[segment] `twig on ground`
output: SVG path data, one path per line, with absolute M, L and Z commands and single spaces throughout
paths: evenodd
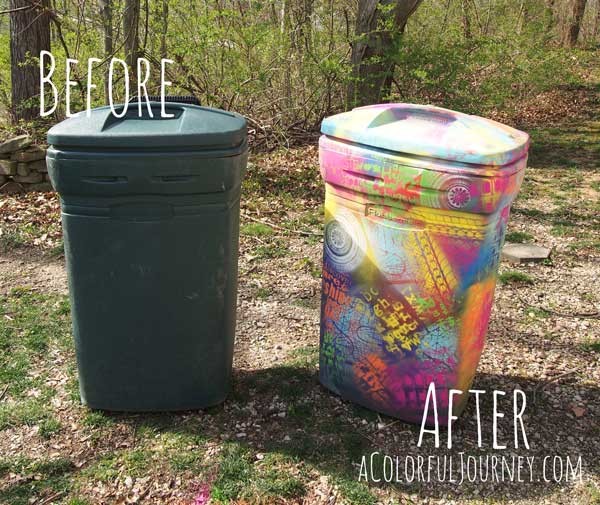
M 7 384 L 0 393 L 0 400 L 1 402 L 4 398 L 8 390 L 9 386 L 8 384 Z
M 579 370 L 573 370 L 571 371 L 565 372 L 557 375 L 541 383 L 534 389 L 534 393 L 542 391 L 551 384 L 556 382 L 563 378 L 573 375 L 579 372 Z
M 240 277 L 247 275 L 251 273 L 257 269 L 257 265 L 256 264 L 252 266 L 245 271 L 240 273 L 239 276 Z
M 600 311 L 592 312 L 570 313 L 566 313 L 560 312 L 550 309 L 531 304 L 525 300 L 517 292 L 516 296 L 526 307 L 541 311 L 555 316 L 573 318 L 600 318 Z
M 305 236 L 320 236 L 323 234 L 304 230 L 300 230 L 288 229 L 277 225 L 268 221 L 262 220 L 254 217 L 247 213 L 243 215 L 253 221 L 259 223 L 269 226 L 277 230 L 285 232 L 292 233 Z
M 39 505 L 46 505 L 56 500 L 64 495 L 66 493 L 63 491 L 59 491 L 52 494 L 41 501 L 40 500 Z

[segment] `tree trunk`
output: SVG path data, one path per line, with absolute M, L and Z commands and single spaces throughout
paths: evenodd
M 42 0 L 38 3 L 33 3 L 27 0 L 10 0 L 10 7 L 11 11 L 10 20 L 11 86 L 12 100 L 11 109 L 13 121 L 24 120 L 31 120 L 39 117 L 39 108 L 38 101 L 40 90 L 38 59 L 42 50 L 50 51 L 50 16 L 48 0 Z
M 161 58 L 167 58 L 167 44 L 168 22 L 169 11 L 168 8 L 168 0 L 162 0 L 162 16 L 161 35 L 161 39 L 160 50 Z
M 596 0 L 596 8 L 593 27 L 592 36 L 592 41 L 596 41 L 598 37 L 599 34 L 600 36 L 600 0 Z
M 581 26 L 581 22 L 584 14 L 587 0 L 569 0 L 567 7 L 567 12 L 563 30 L 563 45 L 566 47 L 574 47 L 577 43 Z
M 111 0 L 100 0 L 99 4 L 101 17 L 102 17 L 103 25 L 104 55 L 105 59 L 109 59 L 112 57 L 113 49 L 113 25 Z M 105 61 L 104 82 L 105 103 L 108 104 L 109 100 L 109 62 Z
M 125 0 L 123 20 L 124 45 L 126 61 L 129 67 L 130 73 L 135 72 L 137 61 L 139 54 L 139 27 L 140 5 L 140 0 Z
M 366 105 L 380 102 L 389 96 L 393 76 L 394 60 L 391 52 L 398 35 L 402 33 L 408 19 L 417 8 L 422 0 L 360 0 L 355 32 L 356 38 L 352 45 L 352 55 L 353 77 L 348 90 L 350 103 L 354 105 Z
M 470 4 L 470 0 L 462 0 L 461 4 L 462 10 L 462 17 L 463 31 L 464 39 L 468 41 L 472 38 L 471 21 Z

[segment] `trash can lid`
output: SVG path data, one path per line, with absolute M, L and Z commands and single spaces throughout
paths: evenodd
M 356 108 L 351 111 L 332 116 L 323 120 L 321 128 L 322 133 L 329 136 L 373 147 L 402 153 L 480 165 L 505 165 L 513 162 L 526 154 L 529 144 L 529 136 L 525 133 L 495 121 L 434 106 L 398 103 L 375 105 Z
M 161 104 L 157 102 L 150 102 L 153 117 L 150 117 L 146 104 L 142 103 L 142 116 L 139 115 L 138 103 L 129 103 L 127 111 L 123 117 L 116 117 L 108 106 L 92 109 L 88 114 L 84 111 L 52 127 L 47 133 L 48 143 L 54 146 L 97 147 L 139 149 L 169 148 L 174 149 L 228 149 L 238 147 L 243 143 L 247 135 L 245 118 L 238 114 L 213 108 L 174 102 L 165 102 L 165 113 L 175 116 L 171 118 L 161 118 Z M 124 105 L 115 106 L 117 115 L 122 113 Z

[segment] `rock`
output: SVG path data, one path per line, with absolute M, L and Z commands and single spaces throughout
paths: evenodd
M 38 183 L 29 184 L 27 188 L 29 191 L 48 192 L 54 191 L 52 184 L 49 182 L 42 182 Z
M 532 244 L 518 244 L 506 243 L 502 250 L 502 258 L 513 263 L 536 262 L 542 261 L 549 258 L 551 251 L 550 249 Z
M 17 172 L 16 170 L 17 175 L 22 176 L 28 176 L 30 172 L 29 165 L 28 163 L 18 163 L 17 166 Z
M 32 141 L 31 137 L 28 135 L 21 135 L 10 139 L 1 144 L 0 145 L 0 154 L 5 153 L 12 153 L 19 150 L 23 149 L 31 145 Z
M 41 160 L 45 159 L 46 155 L 46 150 L 38 146 L 32 146 L 23 151 L 17 152 L 12 155 L 12 160 L 19 162 L 28 162 Z
M 31 171 L 41 172 L 45 173 L 47 172 L 47 168 L 46 161 L 44 160 L 38 160 L 36 161 L 30 162 L 28 163 L 30 172 Z
M 17 167 L 17 163 L 15 161 L 0 159 L 0 174 L 5 175 L 14 175 L 16 172 Z
M 20 184 L 11 180 L 0 187 L 0 193 L 7 194 L 11 194 L 24 193 L 25 191 L 24 187 Z
M 43 181 L 43 174 L 34 172 L 33 172 L 28 175 L 24 176 L 17 175 L 13 177 L 14 181 L 18 182 L 19 183 L 38 183 Z
M 7 182 L 8 180 L 8 176 L 4 175 L 0 175 L 0 186 Z

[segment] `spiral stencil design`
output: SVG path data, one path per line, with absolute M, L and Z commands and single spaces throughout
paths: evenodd
M 342 210 L 336 213 L 336 219 L 328 222 L 325 227 L 325 244 L 327 256 L 335 265 L 338 270 L 342 272 L 351 272 L 357 269 L 363 261 L 366 253 L 367 241 L 364 231 L 361 224 L 357 218 L 349 211 Z

